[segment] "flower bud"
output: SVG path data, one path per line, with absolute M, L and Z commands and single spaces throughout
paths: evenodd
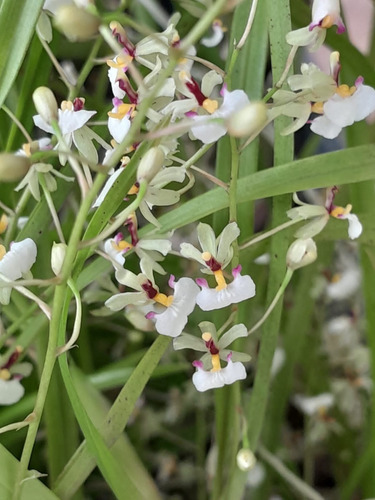
M 48 124 L 50 124 L 58 119 L 58 107 L 56 99 L 52 91 L 47 87 L 38 87 L 33 93 L 32 97 L 36 109 L 38 113 L 44 121 Z
M 85 41 L 90 39 L 97 34 L 100 24 L 100 19 L 87 11 L 74 5 L 66 5 L 60 7 L 56 13 L 55 18 L 55 25 L 70 41 Z
M 290 246 L 287 252 L 286 258 L 287 266 L 293 271 L 297 269 L 308 265 L 315 261 L 317 257 L 317 250 L 315 242 L 311 237 L 306 239 L 298 239 L 293 242 Z
M 150 182 L 160 170 L 163 166 L 165 158 L 165 155 L 161 147 L 153 147 L 149 149 L 141 160 L 138 167 L 137 174 L 137 178 L 138 182 L 145 180 L 146 182 Z
M 258 102 L 250 103 L 241 110 L 231 115 L 228 120 L 227 125 L 228 134 L 235 137 L 244 137 L 249 136 L 256 132 L 261 130 L 267 121 L 267 110 L 266 105 L 260 101 Z
M 56 276 L 60 274 L 61 270 L 65 257 L 67 246 L 66 244 L 62 243 L 56 243 L 54 242 L 52 247 L 51 254 L 51 267 Z
M 13 182 L 18 181 L 24 177 L 28 171 L 31 165 L 30 159 L 25 156 L 20 156 L 9 153 L 0 153 L 0 182 Z
M 251 450 L 246 448 L 243 448 L 239 450 L 239 451 L 236 458 L 237 464 L 240 470 L 245 471 L 250 471 L 255 466 L 256 462 L 256 458 L 254 454 Z

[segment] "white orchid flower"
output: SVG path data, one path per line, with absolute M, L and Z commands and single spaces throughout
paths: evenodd
M 210 288 L 206 280 L 200 278 L 196 281 L 202 289 L 197 298 L 197 304 L 204 310 L 212 310 L 222 308 L 233 303 L 237 303 L 252 297 L 255 295 L 255 284 L 249 275 L 241 276 L 241 265 L 232 270 L 233 281 L 228 284 L 224 275 L 223 270 L 230 262 L 233 254 L 232 243 L 239 236 L 240 232 L 236 223 L 232 222 L 225 227 L 217 239 L 215 233 L 209 225 L 201 223 L 198 226 L 198 237 L 203 253 L 190 244 L 186 243 L 182 243 L 180 247 L 180 251 L 183 256 L 197 261 L 205 266 L 201 271 L 204 273 L 213 275 L 217 284 L 216 288 Z
M 206 353 L 199 361 L 194 361 L 193 364 L 197 370 L 194 374 L 192 379 L 193 383 L 198 391 L 203 392 L 210 389 L 222 387 L 246 378 L 246 371 L 242 362 L 248 362 L 251 358 L 248 354 L 237 352 L 232 352 L 226 348 L 237 339 L 248 335 L 245 325 L 241 324 L 234 326 L 219 338 L 214 324 L 209 322 L 203 322 L 198 325 L 202 332 L 202 336 L 200 339 L 192 335 L 184 333 L 173 340 L 174 349 L 178 350 L 187 348 Z M 226 361 L 227 365 L 222 368 L 220 359 Z
M 168 336 L 173 337 L 180 335 L 188 320 L 188 317 L 195 307 L 196 299 L 199 289 L 192 279 L 188 278 L 182 278 L 175 283 L 172 275 L 169 281 L 169 286 L 174 289 L 174 294 L 169 296 L 159 292 L 155 284 L 143 274 L 137 276 L 129 271 L 122 270 L 116 270 L 116 278 L 120 283 L 129 286 L 138 291 L 117 294 L 107 300 L 104 304 L 112 310 L 117 311 L 122 309 L 130 304 L 138 306 L 145 306 L 154 305 L 154 311 L 147 313 L 146 318 L 155 320 L 155 327 L 158 333 Z
M 363 120 L 375 110 L 375 89 L 369 86 L 363 84 L 364 80 L 362 77 L 358 77 L 354 86 L 350 88 L 346 85 L 340 85 L 333 96 L 324 103 L 322 107 L 313 107 L 313 110 L 323 115 L 313 120 L 310 128 L 315 133 L 329 139 L 337 137 L 343 128 L 351 125 L 355 122 Z
M 336 24 L 338 34 L 345 32 L 345 27 L 340 15 L 340 4 L 339 0 L 314 0 L 312 10 L 312 21 L 309 26 L 290 32 L 286 35 L 286 40 L 288 44 L 295 46 L 309 46 L 311 51 L 317 50 L 324 42 L 326 35 L 326 30 Z
M 96 114 L 96 111 L 88 111 L 83 109 L 84 103 L 84 99 L 80 98 L 76 98 L 73 102 L 69 101 L 63 101 L 60 108 L 58 111 L 58 126 L 64 139 L 64 145 L 61 145 L 59 141 L 56 147 L 58 149 L 63 147 L 63 149 L 70 148 L 73 142 L 79 151 L 85 156 L 87 156 L 87 141 L 91 142 L 91 135 L 89 131 L 84 129 L 85 125 L 92 116 Z M 40 114 L 33 116 L 33 120 L 36 126 L 47 133 L 54 134 L 54 130 L 52 126 L 44 120 Z M 66 155 L 62 154 L 60 156 L 60 162 L 65 165 L 66 162 Z M 90 146 L 90 153 L 92 149 Z
M 287 211 L 287 215 L 291 220 L 299 218 L 306 220 L 312 219 L 311 221 L 296 231 L 295 237 L 304 239 L 311 238 L 320 233 L 329 221 L 330 216 L 335 218 L 348 220 L 348 234 L 351 239 L 355 239 L 359 237 L 362 232 L 362 225 L 356 215 L 351 213 L 352 206 L 349 203 L 345 208 L 333 205 L 334 197 L 338 190 L 338 187 L 327 188 L 326 195 L 326 200 L 324 205 L 313 205 L 307 204 L 301 201 L 295 193 L 292 198 L 298 206 Z
M 36 260 L 37 252 L 37 248 L 35 243 L 32 239 L 28 238 L 19 242 L 14 242 L 10 247 L 10 249 L 7 253 L 3 245 L 0 245 L 0 282 L 2 275 L 9 280 L 14 281 L 28 274 Z M 12 287 L 0 287 L 0 304 L 7 304 L 9 303 Z

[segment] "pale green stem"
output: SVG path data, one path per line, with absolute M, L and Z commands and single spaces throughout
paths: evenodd
M 230 222 L 237 222 L 237 186 L 239 170 L 239 156 L 236 139 L 234 137 L 230 137 L 231 151 L 231 174 L 228 193 L 229 195 L 229 218 Z M 239 251 L 238 242 L 239 241 L 235 240 L 232 245 L 233 251 L 233 255 L 231 264 L 233 269 L 237 266 L 239 262 Z
M 239 247 L 240 251 L 245 249 L 275 234 L 280 231 L 285 229 L 303 220 L 302 218 L 296 218 L 278 226 L 252 239 L 249 242 L 245 243 Z
M 299 498 L 303 498 L 307 500 L 325 500 L 321 495 L 302 480 L 286 467 L 276 456 L 272 454 L 261 445 L 258 445 L 258 451 L 259 455 L 262 459 L 265 462 L 278 474 L 299 494 Z
M 47 317 L 50 321 L 51 317 L 51 310 L 49 306 L 43 301 L 29 290 L 22 286 L 16 286 L 15 289 L 24 296 L 35 302 L 42 311 Z
M 6 233 L 4 244 L 7 248 L 12 240 L 13 240 L 17 227 L 18 218 L 23 212 L 26 207 L 30 197 L 30 192 L 27 188 L 22 194 L 18 202 L 14 212 L 14 216 L 12 217 Z
M 81 70 L 74 88 L 70 88 L 69 91 L 68 100 L 73 101 L 77 96 L 80 90 L 94 65 L 94 60 L 96 57 L 100 48 L 102 40 L 99 36 L 95 41 L 88 56 L 84 65 Z
M 79 246 L 80 249 L 94 245 L 101 242 L 105 239 L 112 235 L 117 229 L 123 225 L 128 218 L 139 206 L 145 195 L 146 195 L 148 184 L 147 182 L 143 181 L 140 185 L 138 193 L 136 199 L 121 212 L 117 216 L 115 222 L 113 223 L 107 228 L 94 238 L 88 240 L 84 240 Z
M 79 292 L 74 283 L 72 279 L 69 279 L 67 283 L 73 294 L 75 298 L 76 304 L 76 314 L 72 334 L 68 342 L 63 346 L 57 349 L 56 355 L 58 356 L 72 348 L 77 340 L 80 332 L 82 319 L 82 304 Z
M 39 40 L 50 59 L 56 70 L 60 76 L 62 80 L 70 92 L 74 90 L 74 89 L 73 85 L 69 82 L 63 69 L 50 48 L 47 42 L 38 34 L 38 36 Z
M 59 330 L 62 319 L 62 314 L 64 309 L 63 305 L 66 299 L 67 289 L 67 284 L 64 282 L 56 287 L 54 296 L 47 350 L 33 413 L 35 414 L 35 420 L 30 423 L 24 445 L 17 477 L 12 496 L 13 500 L 19 500 L 21 492 L 21 487 L 22 481 L 26 475 L 35 441 L 41 418 L 49 385 L 56 359 L 56 352 Z M 62 280 L 68 280 L 76 257 L 78 244 L 86 221 L 86 217 L 98 192 L 107 177 L 103 174 L 98 174 L 95 180 L 93 187 L 88 194 L 83 200 L 73 228 L 67 249 L 61 274 Z
M 12 216 L 16 215 L 15 214 L 13 210 L 11 209 L 6 205 L 2 202 L 0 200 L 0 208 L 9 215 Z
M 5 426 L 0 428 L 0 434 L 1 434 L 14 430 L 18 430 L 29 425 L 31 423 L 27 421 L 19 421 L 21 422 L 16 422 Z
M 5 105 L 3 103 L 2 108 L 4 111 L 18 127 L 24 136 L 28 143 L 32 143 L 32 139 L 25 128 L 22 124 L 9 108 Z
M 62 230 L 59 218 L 54 205 L 53 200 L 49 191 L 46 185 L 45 180 L 42 174 L 38 175 L 40 186 L 41 184 L 42 188 L 46 201 L 52 217 L 60 242 L 65 243 L 66 243 Z
M 82 199 L 85 198 L 89 190 L 88 184 L 86 179 L 82 171 L 80 164 L 74 156 L 67 154 L 67 158 L 69 163 L 77 178 L 78 183 L 80 187 Z M 63 136 L 60 129 L 57 121 L 53 121 L 51 125 L 57 138 L 58 138 L 60 144 L 62 144 L 66 151 L 59 151 L 63 154 L 70 152 L 66 144 Z
M 293 275 L 294 270 L 288 268 L 282 283 L 274 298 L 263 316 L 248 332 L 249 335 L 255 331 L 264 323 L 271 313 L 278 302 L 280 298 L 283 294 Z
M 228 184 L 220 180 L 220 179 L 213 175 L 197 167 L 192 165 L 190 168 L 195 171 L 197 172 L 210 181 L 216 185 L 221 187 L 227 191 L 228 189 Z
M 294 61 L 294 59 L 298 49 L 298 46 L 292 46 L 292 48 L 287 59 L 286 65 L 284 70 L 280 78 L 276 84 L 275 86 L 277 89 L 281 88 L 284 82 L 288 75 L 290 69 Z
M 244 32 L 242 36 L 235 49 L 235 51 L 239 51 L 243 47 L 246 42 L 247 39 L 250 34 L 251 30 L 254 20 L 256 12 L 258 1 L 259 0 L 253 0 L 252 3 L 247 22 Z
M 60 280 L 56 277 L 53 278 L 44 280 L 42 279 L 35 279 L 11 281 L 12 280 L 6 281 L 0 281 L 0 289 L 2 288 L 11 287 L 13 288 L 19 286 L 47 286 L 59 284 Z

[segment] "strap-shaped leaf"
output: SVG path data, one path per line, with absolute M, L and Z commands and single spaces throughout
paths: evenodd
M 45 0 L 2 0 L 0 4 L 0 106 L 2 106 L 11 88 L 20 68 L 34 32 L 35 25 L 38 19 L 40 10 Z

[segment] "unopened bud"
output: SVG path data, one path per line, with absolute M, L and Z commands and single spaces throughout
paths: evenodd
M 163 166 L 165 158 L 165 155 L 161 147 L 153 147 L 149 149 L 141 160 L 138 167 L 137 174 L 137 181 L 139 182 L 143 180 L 150 182 L 160 170 Z
M 251 135 L 256 132 L 261 130 L 267 121 L 267 110 L 266 105 L 260 101 L 259 102 L 249 103 L 246 107 L 230 116 L 227 122 L 227 128 L 229 135 L 236 137 L 246 137 Z
M 298 239 L 293 242 L 288 249 L 286 257 L 287 265 L 293 271 L 297 269 L 308 265 L 315 261 L 317 257 L 317 248 L 315 242 L 311 237 L 306 239 Z
M 100 24 L 100 19 L 82 8 L 80 8 L 75 5 L 66 5 L 60 7 L 56 13 L 54 21 L 57 28 L 71 41 L 85 41 L 90 39 L 97 34 Z
M 251 450 L 246 448 L 242 448 L 238 453 L 236 458 L 237 464 L 240 470 L 245 471 L 250 471 L 255 465 L 257 460 L 254 454 Z
M 24 177 L 28 171 L 31 165 L 30 159 L 25 156 L 20 156 L 9 153 L 0 153 L 0 182 L 13 182 L 18 181 Z
M 52 91 L 47 87 L 42 86 L 35 89 L 32 96 L 35 107 L 38 113 L 41 117 L 47 124 L 51 124 L 58 119 L 58 107 L 56 99 Z
M 59 275 L 61 271 L 65 257 L 66 253 L 67 245 L 63 243 L 56 243 L 54 242 L 52 247 L 51 254 L 51 267 L 55 275 Z

